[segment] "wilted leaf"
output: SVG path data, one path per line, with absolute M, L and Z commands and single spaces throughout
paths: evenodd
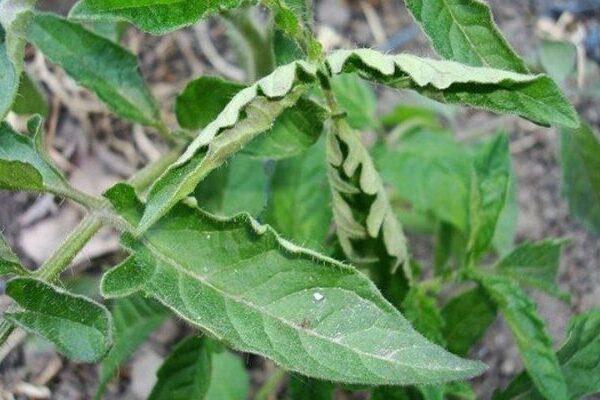
M 524 73 L 529 72 L 524 62 L 513 50 L 494 23 L 492 14 L 487 4 L 480 0 L 406 0 L 406 6 L 431 40 L 436 51 L 445 58 L 475 66 L 484 66 Z
M 41 281 L 31 278 L 15 278 L 7 283 L 6 293 L 20 306 L 21 310 L 4 314 L 4 318 L 30 332 L 43 337 L 53 343 L 59 351 L 74 360 L 84 362 L 94 362 L 100 360 L 110 348 L 112 339 L 112 325 L 109 312 L 102 306 L 82 296 L 72 294 Z
M 563 193 L 569 203 L 570 212 L 591 232 L 600 235 L 600 173 L 600 142 L 595 133 L 589 125 L 583 124 L 579 130 L 564 130 L 561 134 L 561 152 Z
M 201 19 L 225 9 L 235 8 L 243 4 L 244 0 L 221 0 L 217 1 L 211 0 L 130 0 L 115 1 L 111 0 L 80 0 L 70 11 L 69 18 L 87 20 L 114 18 L 126 20 L 137 26 L 142 30 L 156 35 L 160 35 L 195 24 Z
M 49 59 L 60 66 L 79 83 L 91 90 L 116 113 L 125 118 L 147 125 L 160 128 L 162 124 L 156 103 L 140 74 L 136 57 L 127 50 L 115 43 L 86 29 L 79 25 L 52 14 L 36 14 L 29 27 L 27 39 L 41 51 Z
M 576 112 L 557 86 L 550 78 L 544 75 L 530 75 L 483 67 L 473 67 L 450 61 L 427 59 L 407 54 L 393 55 L 386 55 L 370 49 L 336 51 L 327 57 L 327 61 L 333 73 L 338 74 L 344 72 L 359 72 L 364 78 L 402 89 L 412 89 L 441 102 L 464 104 L 499 113 L 516 114 L 542 125 L 557 125 L 569 127 L 579 127 L 579 121 Z
M 137 348 L 147 339 L 149 335 L 163 323 L 168 315 L 167 310 L 159 304 L 152 300 L 138 295 L 116 300 L 112 309 L 112 315 L 115 329 L 113 342 L 113 346 L 103 360 L 100 372 L 99 385 L 96 396 L 100 398 L 104 392 L 109 381 L 114 377 L 122 363 L 126 361 Z
M 157 299 L 172 309 L 182 318 L 208 332 L 217 339 L 238 350 L 263 355 L 272 359 L 287 369 L 317 378 L 364 384 L 384 384 L 433 383 L 475 375 L 481 371 L 481 363 L 462 360 L 433 345 L 416 332 L 394 307 L 384 300 L 370 280 L 352 268 L 298 247 L 280 238 L 267 226 L 261 226 L 245 214 L 232 219 L 218 219 L 181 203 L 137 240 L 125 237 L 125 245 L 131 248 L 132 256 L 104 276 L 101 289 L 106 296 L 124 296 L 140 290 Z M 132 200 L 112 197 L 116 209 L 122 210 Z
M 496 305 L 490 301 L 486 293 L 481 288 L 475 288 L 466 291 L 452 298 L 443 308 L 441 312 L 444 322 L 444 326 L 443 333 L 446 340 L 448 350 L 454 353 L 462 356 L 466 356 L 471 348 L 482 338 L 489 327 L 496 320 L 497 310 Z
M 523 362 L 537 389 L 548 399 L 565 400 L 568 396 L 567 385 L 558 360 L 552 348 L 552 340 L 549 335 L 543 321 L 537 312 L 535 303 L 514 283 L 508 278 L 490 275 L 481 278 L 482 285 L 492 299 L 498 306 L 512 332 L 521 355 Z
M 18 90 L 20 77 L 23 70 L 24 49 L 26 44 L 25 37 L 25 33 L 30 21 L 35 0 L 5 0 L 0 2 L 0 112 L 0 120 L 3 120 L 6 115 L 11 108 Z
M 548 293 L 555 296 L 563 297 L 556 283 L 557 275 L 560 264 L 560 257 L 562 248 L 567 242 L 567 240 L 546 240 L 538 242 L 521 244 L 498 262 L 495 267 L 497 272 L 510 277 L 523 284 L 535 287 Z

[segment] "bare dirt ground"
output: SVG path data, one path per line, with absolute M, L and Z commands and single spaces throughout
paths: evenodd
M 568 305 L 535 292 L 540 309 L 557 344 L 562 340 L 566 323 L 572 313 L 600 306 L 600 240 L 586 231 L 569 216 L 567 205 L 561 197 L 557 131 L 509 118 L 471 112 L 459 117 L 457 134 L 461 137 L 483 134 L 481 127 L 498 127 L 510 132 L 512 139 L 511 149 L 519 183 L 518 241 L 533 240 L 552 237 L 568 237 L 573 239 L 561 259 L 560 288 L 572 294 L 572 302 Z M 103 107 L 91 96 L 80 90 L 60 71 L 47 64 L 30 50 L 27 69 L 37 77 L 41 76 L 49 93 L 51 112 L 46 124 L 53 157 L 74 183 L 92 193 L 99 193 L 117 180 L 128 177 L 137 168 L 157 156 L 163 147 L 154 136 L 108 116 Z M 190 29 L 162 38 L 155 38 L 129 30 L 124 43 L 140 56 L 143 70 L 164 109 L 171 110 L 175 93 L 192 77 L 204 73 L 218 73 L 233 77 L 240 72 L 232 63 L 233 58 L 224 46 L 224 27 L 212 20 L 195 29 Z M 379 1 L 316 0 L 316 13 L 320 38 L 330 47 L 378 46 L 389 51 L 406 51 L 422 55 L 432 55 L 425 37 L 415 29 L 401 2 Z M 97 367 L 72 363 L 58 356 L 46 345 L 36 340 L 26 340 L 17 346 L 0 365 L 0 398 L 11 398 L 8 389 L 16 398 L 93 399 L 97 382 Z M 32 268 L 47 257 L 81 216 L 78 209 L 46 196 L 0 193 L 0 228 Z M 189 328 L 171 321 L 164 326 L 134 356 L 121 373 L 118 382 L 110 386 L 107 398 L 122 399 L 140 399 L 147 395 L 153 383 L 154 372 L 170 348 Z M 493 389 L 508 382 L 522 367 L 511 335 L 500 319 L 473 355 L 485 361 L 491 368 L 477 383 L 480 398 L 489 398 Z M 512 44 L 529 59 L 533 59 L 540 40 L 535 31 L 540 17 L 551 1 L 535 1 L 511 2 L 491 0 L 495 17 Z M 105 232 L 96 239 L 78 262 L 76 270 L 97 274 L 120 258 L 114 232 Z M 578 110 L 596 126 L 600 126 L 599 103 L 580 95 L 573 89 L 571 93 Z M 257 388 L 273 368 L 271 364 L 255 357 L 247 357 L 254 384 Z M 388 109 L 405 98 L 382 91 L 382 110 Z M 46 7 L 64 12 L 68 2 L 48 1 Z M 218 56 L 219 50 L 224 50 L 225 57 Z

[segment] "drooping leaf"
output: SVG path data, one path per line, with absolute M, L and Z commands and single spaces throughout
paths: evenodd
M 376 123 L 376 119 L 377 99 L 373 90 L 369 85 L 355 74 L 342 74 L 331 78 L 332 89 L 340 106 L 347 114 L 347 120 L 351 127 L 358 130 L 375 127 Z
M 243 154 L 237 154 L 228 163 L 212 173 L 198 185 L 194 192 L 194 196 L 198 201 L 199 206 L 212 213 L 223 216 L 231 216 L 243 212 L 247 212 L 255 217 L 260 215 L 267 205 L 267 194 L 268 178 L 263 161 L 253 159 Z
M 490 67 L 524 73 L 529 72 L 524 62 L 515 52 L 495 25 L 491 11 L 486 3 L 480 0 L 405 0 L 406 6 L 431 40 L 436 51 L 445 58 L 470 65 Z
M 115 329 L 113 342 L 113 346 L 103 360 L 101 367 L 99 381 L 99 385 L 96 396 L 100 399 L 104 392 L 108 383 L 116 374 L 119 368 L 148 337 L 157 328 L 164 322 L 168 315 L 166 309 L 156 302 L 138 295 L 128 297 L 116 300 L 112 309 L 112 315 Z
M 209 387 L 205 399 L 208 400 L 246 400 L 248 397 L 250 382 L 249 376 L 241 359 L 227 350 L 220 352 L 213 352 L 212 357 L 212 370 Z
M 335 387 L 334 383 L 305 377 L 292 374 L 289 381 L 289 400 L 302 400 L 306 399 L 317 400 L 330 400 L 334 399 Z
M 0 120 L 3 120 L 6 115 L 11 108 L 18 91 L 20 77 L 23 70 L 23 63 L 25 43 L 25 33 L 32 16 L 32 9 L 36 0 L 5 0 L 0 2 L 0 112 Z
M 556 283 L 557 275 L 560 264 L 560 257 L 562 248 L 569 241 L 565 240 L 546 240 L 538 242 L 521 244 L 498 262 L 495 267 L 496 271 L 517 281 L 523 284 L 535 287 L 548 293 L 555 296 L 563 297 Z
M 306 89 L 302 83 L 313 80 L 316 73 L 315 67 L 303 62 L 295 62 L 277 69 L 270 75 L 262 79 L 255 84 L 237 93 L 214 121 L 208 125 L 190 145 L 185 152 L 159 179 L 152 188 L 149 195 L 145 213 L 137 232 L 143 232 L 170 209 L 174 205 L 193 191 L 199 182 L 213 170 L 219 167 L 230 157 L 260 134 L 270 129 L 275 119 L 284 111 L 295 104 Z
M 479 363 L 459 359 L 429 342 L 416 332 L 395 308 L 385 301 L 368 278 L 352 268 L 296 246 L 280 238 L 267 226 L 262 226 L 244 214 L 232 219 L 218 219 L 199 210 L 180 204 L 138 239 L 124 237 L 125 245 L 131 248 L 132 256 L 104 276 L 102 283 L 103 294 L 109 297 L 122 296 L 141 291 L 155 298 L 172 309 L 182 318 L 208 332 L 215 338 L 240 351 L 256 353 L 272 359 L 287 369 L 320 379 L 363 384 L 385 384 L 433 383 L 475 375 L 482 371 Z M 132 200 L 112 197 L 116 209 L 121 210 Z
M 564 375 L 569 389 L 569 398 L 573 400 L 583 398 L 588 395 L 600 392 L 600 364 L 598 360 L 600 356 L 600 310 L 595 309 L 574 317 L 570 321 L 566 340 L 557 354 Z M 495 393 L 494 400 L 525 399 L 542 399 L 541 395 L 534 386 L 528 374 L 525 370 L 515 378 L 504 391 Z
M 302 155 L 278 162 L 271 180 L 270 198 L 265 221 L 283 236 L 295 243 L 317 250 L 322 249 L 325 238 L 329 231 L 332 218 L 331 205 L 331 195 L 328 187 L 325 148 L 325 140 L 321 140 L 312 148 Z
M 539 58 L 542 66 L 549 75 L 559 83 L 564 81 L 575 70 L 577 59 L 577 50 L 574 44 L 567 42 L 544 40 L 541 45 Z
M 191 130 L 197 130 L 205 127 L 216 118 L 237 93 L 246 87 L 245 85 L 213 76 L 203 76 L 188 83 L 183 92 L 177 96 L 175 108 L 177 119 L 181 127 Z
M 472 160 L 468 153 L 458 145 L 454 139 L 444 132 L 422 129 L 405 136 L 394 146 L 379 147 L 373 152 L 375 161 L 385 182 L 391 185 L 394 193 L 411 204 L 412 208 L 417 210 L 431 212 L 440 220 L 450 223 L 462 231 L 466 231 L 468 226 L 468 206 L 471 187 L 471 178 Z
M 559 125 L 573 128 L 580 125 L 576 112 L 557 86 L 547 75 L 530 75 L 483 67 L 473 67 L 450 61 L 422 58 L 407 54 L 393 55 L 386 55 L 370 49 L 358 50 L 339 50 L 328 56 L 327 61 L 333 73 L 358 72 L 366 79 L 402 89 L 411 89 L 441 102 L 462 104 L 500 113 L 516 114 L 542 125 Z
M 332 194 L 334 221 L 336 225 L 337 235 L 345 254 L 352 262 L 365 265 L 383 263 L 376 269 L 395 272 L 404 263 L 404 275 L 407 280 L 411 280 L 411 273 L 407 261 L 408 253 L 406 239 L 399 223 L 392 209 L 382 181 L 367 150 L 362 143 L 358 132 L 352 130 L 345 120 L 338 119 L 328 136 L 327 156 L 329 173 L 328 173 Z
M 69 18 L 75 19 L 88 20 L 112 18 L 127 20 L 142 30 L 155 35 L 160 35 L 192 25 L 204 18 L 217 13 L 222 10 L 235 8 L 243 4 L 244 0 L 118 0 L 80 0 L 70 11 Z
M 26 115 L 39 114 L 43 116 L 47 116 L 49 110 L 47 101 L 41 89 L 29 76 L 26 72 L 23 72 L 21 78 L 18 92 L 11 110 L 20 115 Z
M 47 191 L 61 195 L 69 192 L 69 187 L 61 173 L 55 168 L 45 154 L 41 129 L 41 119 L 35 118 L 30 121 L 31 137 L 19 134 L 6 122 L 0 123 L 0 189 L 34 191 L 38 192 Z
M 586 229 L 600 236 L 600 173 L 600 141 L 590 126 L 583 123 L 579 130 L 565 130 L 561 132 L 561 152 L 563 194 L 569 202 L 570 211 L 583 225 Z
M 568 388 L 557 357 L 552 348 L 552 340 L 547 331 L 544 322 L 538 314 L 533 300 L 529 298 L 525 292 L 509 278 L 490 275 L 480 279 L 483 287 L 492 299 L 498 306 L 513 334 L 526 370 L 537 388 L 547 399 L 563 400 L 568 398 Z
M 171 353 L 157 372 L 158 379 L 148 399 L 149 400 L 172 400 L 205 399 L 211 382 L 212 360 L 212 355 L 209 347 L 209 343 L 203 338 L 195 336 L 190 336 L 178 344 Z
M 413 286 L 409 291 L 404 300 L 402 308 L 407 319 L 412 323 L 413 327 L 427 338 L 433 342 L 442 345 L 446 344 L 442 333 L 444 325 L 444 321 L 434 298 L 429 295 L 419 286 Z
M 116 113 L 123 117 L 149 126 L 158 127 L 162 126 L 157 105 L 140 74 L 136 57 L 131 53 L 117 44 L 84 28 L 80 25 L 52 14 L 36 14 L 29 27 L 27 39 L 49 59 L 60 66 L 80 84 L 91 90 Z
M 21 264 L 21 263 L 17 256 L 14 254 L 1 232 L 0 234 L 0 276 L 13 275 L 28 275 L 29 273 Z
M 441 312 L 444 322 L 443 334 L 446 340 L 448 350 L 455 354 L 466 356 L 471 348 L 482 338 L 489 327 L 496 320 L 497 312 L 497 308 L 495 304 L 489 300 L 488 296 L 482 289 L 477 287 L 466 291 L 454 297 L 443 307 Z
M 63 290 L 33 278 L 18 277 L 8 282 L 6 288 L 6 293 L 20 306 L 20 310 L 3 314 L 4 318 L 14 324 L 48 340 L 62 353 L 74 360 L 84 362 L 95 362 L 102 358 L 110 348 L 112 341 L 112 326 L 110 314 L 105 307 L 85 297 L 71 294 Z
M 483 255 L 490 246 L 494 237 L 499 217 L 506 203 L 509 191 L 512 171 L 508 137 L 504 134 L 499 134 L 492 138 L 476 151 L 474 162 L 474 171 L 471 190 L 469 221 L 469 238 L 467 248 L 470 258 L 474 260 Z

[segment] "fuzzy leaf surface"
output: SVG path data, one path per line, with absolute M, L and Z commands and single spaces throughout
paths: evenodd
M 555 83 L 547 75 L 529 75 L 485 67 L 473 67 L 451 61 L 423 58 L 407 54 L 388 55 L 369 49 L 339 50 L 326 57 L 332 73 L 337 74 L 344 72 L 358 72 L 366 79 L 402 89 L 411 89 L 441 102 L 463 104 L 499 113 L 515 114 L 542 125 L 557 125 L 575 128 L 579 126 L 579 119 L 574 109 Z
M 569 398 L 573 400 L 583 398 L 588 395 L 595 394 L 600 391 L 600 365 L 598 361 L 600 354 L 600 310 L 595 309 L 573 317 L 569 323 L 568 331 L 565 342 L 557 353 L 558 358 L 569 389 Z M 494 400 L 525 399 L 539 399 L 543 398 L 536 389 L 526 371 L 514 378 L 505 391 L 494 393 Z
M 11 249 L 1 232 L 0 234 L 0 276 L 11 275 L 26 275 L 30 273 L 22 266 L 20 261 Z
M 3 120 L 10 109 L 14 101 L 18 91 L 21 74 L 23 70 L 23 65 L 24 51 L 26 42 L 25 37 L 25 33 L 32 17 L 32 10 L 36 0 L 4 0 L 0 2 L 0 113 L 0 120 Z
M 37 192 L 48 191 L 60 195 L 70 191 L 63 176 L 51 163 L 45 154 L 42 141 L 41 121 L 33 118 L 30 122 L 30 133 L 33 137 L 19 134 L 6 122 L 0 122 L 0 189 L 33 191 Z
M 262 226 L 245 214 L 229 219 L 219 219 L 181 203 L 137 240 L 125 237 L 125 245 L 131 248 L 132 256 L 104 276 L 101 289 L 106 296 L 123 296 L 140 291 L 159 300 L 185 319 L 234 349 L 262 355 L 272 359 L 287 369 L 317 378 L 345 382 L 368 384 L 433 383 L 472 376 L 481 372 L 481 364 L 456 357 L 428 341 L 414 330 L 403 316 L 385 300 L 367 277 L 350 267 L 296 246 L 282 239 L 269 226 Z M 129 207 L 131 200 L 112 197 L 111 201 L 119 211 Z
M 108 383 L 116 374 L 119 368 L 148 337 L 156 329 L 165 321 L 168 316 L 167 310 L 156 302 L 138 295 L 128 297 L 116 300 L 112 308 L 112 315 L 115 331 L 113 343 L 112 347 L 102 362 L 99 381 L 99 387 L 97 391 L 96 397 L 100 398 L 104 392 Z
M 570 211 L 588 230 L 600 236 L 600 173 L 600 141 L 590 126 L 586 124 L 582 124 L 581 128 L 576 130 L 565 130 L 561 132 L 561 152 L 563 196 L 568 200 Z
M 192 25 L 204 18 L 224 10 L 238 7 L 246 1 L 240 0 L 80 0 L 70 11 L 69 18 L 75 19 L 88 20 L 115 18 L 129 21 L 144 31 L 156 35 L 160 35 Z
M 432 42 L 434 48 L 444 58 L 463 63 L 468 65 L 489 67 L 523 73 L 529 72 L 524 62 L 511 47 L 495 24 L 489 6 L 480 0 L 406 0 L 405 4 Z
M 504 317 L 512 332 L 519 350 L 526 369 L 537 389 L 548 399 L 562 400 L 568 398 L 568 388 L 557 357 L 552 347 L 552 340 L 548 333 L 544 322 L 537 312 L 535 303 L 511 279 L 499 276 L 490 276 L 481 278 L 482 286 L 497 305 Z
M 159 111 L 155 100 L 147 87 L 139 70 L 136 57 L 130 52 L 112 41 L 87 30 L 80 25 L 52 14 L 36 14 L 29 27 L 27 39 L 54 63 L 59 65 L 74 79 L 83 86 L 91 90 L 113 111 L 123 117 L 142 124 L 155 127 L 161 126 Z
M 527 243 L 521 244 L 497 263 L 495 267 L 498 272 L 515 280 L 523 284 L 537 288 L 555 296 L 561 296 L 561 292 L 556 283 L 557 275 L 560 264 L 560 259 L 562 248 L 569 241 L 563 240 L 545 240 L 539 242 Z
M 271 74 L 237 93 L 213 122 L 206 126 L 193 142 L 188 147 L 185 152 L 159 179 L 150 190 L 145 213 L 138 228 L 138 232 L 143 232 L 170 209 L 174 205 L 194 190 L 198 183 L 212 171 L 220 166 L 234 154 L 243 148 L 260 134 L 269 130 L 277 117 L 287 109 L 295 105 L 305 89 L 303 82 L 315 80 L 316 70 L 314 66 L 301 62 L 295 62 L 278 68 Z
M 4 318 L 27 331 L 43 337 L 53 343 L 59 351 L 74 360 L 84 362 L 94 362 L 100 360 L 106 353 L 112 344 L 112 326 L 110 314 L 105 307 L 85 297 L 71 294 L 63 290 L 33 278 L 18 277 L 7 282 L 6 293 L 21 307 L 19 311 L 5 313 Z

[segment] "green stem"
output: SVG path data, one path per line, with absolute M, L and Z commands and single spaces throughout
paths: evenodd
M 258 391 L 255 397 L 256 400 L 266 400 L 270 398 L 279 388 L 283 379 L 284 379 L 286 375 L 286 371 L 278 367 L 269 377 L 263 385 Z

